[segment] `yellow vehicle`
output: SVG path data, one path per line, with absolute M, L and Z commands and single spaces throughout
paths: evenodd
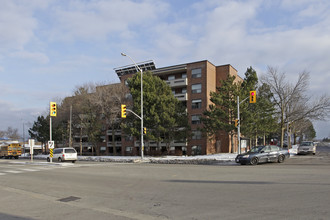
M 12 158 L 18 159 L 19 156 L 21 156 L 21 145 L 18 143 L 13 143 L 9 144 L 4 144 L 0 145 L 0 158 L 4 157 L 5 159 Z

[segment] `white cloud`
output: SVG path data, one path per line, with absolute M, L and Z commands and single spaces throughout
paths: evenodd
M 34 31 L 37 27 L 37 20 L 33 16 L 33 9 L 26 7 L 22 4 L 16 3 L 18 2 L 7 0 L 3 0 L 5 1 L 1 1 L 0 14 L 0 52 L 4 50 L 5 51 L 12 49 L 22 49 L 26 43 L 28 43 L 34 36 Z
M 44 54 L 40 52 L 35 52 L 21 51 L 17 51 L 19 52 L 14 52 L 10 54 L 11 57 L 16 58 L 27 60 L 30 60 L 35 61 L 42 64 L 45 64 L 49 62 L 49 58 Z
M 146 0 L 138 3 L 133 1 L 123 0 L 101 1 L 69 1 L 67 5 L 58 5 L 55 7 L 53 15 L 56 23 L 55 29 L 52 30 L 52 39 L 57 40 L 61 39 L 70 41 L 79 39 L 86 40 L 105 40 L 109 34 L 118 34 L 125 33 L 121 36 L 125 36 L 133 30 L 138 31 L 144 31 L 148 29 L 148 25 L 156 22 L 162 15 L 167 13 L 168 4 L 158 1 L 152 1 Z
M 247 67 L 251 66 L 258 70 L 259 74 L 266 70 L 267 65 L 276 66 L 289 74 L 288 79 L 295 79 L 299 72 L 306 70 L 311 74 L 311 90 L 316 91 L 325 90 L 330 79 L 330 65 L 327 58 L 330 57 L 330 26 L 329 1 L 321 0 L 279 0 L 275 1 L 261 0 L 233 0 L 165 1 L 143 0 L 139 1 L 127 0 L 70 0 L 66 1 L 44 0 L 15 1 L 10 0 L 3 0 L 0 10 L 0 74 L 10 84 L 19 83 L 21 89 L 26 84 L 33 85 L 48 85 L 57 90 L 56 94 L 46 93 L 44 87 L 38 96 L 37 88 L 32 90 L 24 89 L 18 92 L 2 89 L 0 96 L 14 97 L 12 104 L 22 95 L 35 97 L 33 103 L 41 103 L 53 96 L 65 95 L 77 84 L 100 79 L 117 79 L 112 68 L 131 63 L 120 56 L 120 52 L 127 52 L 138 62 L 145 60 L 154 59 L 157 65 L 170 65 L 207 59 L 216 65 L 231 63 L 243 77 Z

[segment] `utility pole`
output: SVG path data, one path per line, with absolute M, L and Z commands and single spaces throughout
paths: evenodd
M 237 96 L 237 120 L 238 118 L 237 128 L 238 132 L 237 130 L 238 135 L 237 133 L 238 139 L 238 154 L 241 154 L 241 145 L 240 141 L 241 143 L 240 138 L 240 111 L 239 107 L 240 103 L 239 100 L 239 96 Z
M 238 154 L 242 153 L 241 152 L 241 148 L 240 131 L 240 104 L 247 100 L 248 98 L 250 103 L 256 103 L 256 91 L 250 91 L 250 96 L 246 98 L 240 102 L 239 97 L 238 95 L 237 98 L 237 115 L 238 123 L 237 127 L 238 147 Z
M 69 147 L 72 147 L 72 105 L 70 105 L 70 120 L 69 135 Z
M 144 130 L 143 123 L 143 71 L 136 63 L 131 57 L 123 53 L 120 54 L 123 56 L 127 56 L 134 64 L 137 71 L 141 72 L 141 117 L 140 115 L 141 123 L 141 139 L 140 137 L 141 143 L 141 150 L 140 148 L 141 156 L 141 160 L 143 160 L 144 155 L 144 148 L 143 131 Z

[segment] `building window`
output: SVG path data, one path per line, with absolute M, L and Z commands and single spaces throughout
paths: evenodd
M 125 152 L 132 152 L 133 151 L 133 147 L 127 146 L 125 150 L 127 151 Z
M 193 94 L 200 93 L 201 93 L 201 91 L 202 85 L 200 84 L 193 84 L 192 87 L 192 92 Z
M 192 146 L 192 155 L 201 155 L 202 153 L 202 147 L 199 145 L 194 145 L 196 146 Z
M 202 132 L 199 130 L 193 130 L 192 133 L 192 140 L 201 140 L 202 138 Z
M 194 99 L 196 100 L 192 100 L 192 109 L 200 109 L 201 108 L 202 100 L 200 99 Z
M 192 78 L 200 78 L 201 76 L 201 68 L 197 68 L 199 69 L 192 69 L 191 74 L 192 72 Z
M 133 141 L 133 136 L 127 135 L 125 135 L 125 141 Z
M 201 119 L 201 115 L 192 115 L 192 124 L 200 124 L 201 122 L 200 117 Z
M 187 93 L 187 92 L 186 88 L 182 88 L 181 93 L 183 94 Z
M 170 75 L 169 77 L 168 75 L 168 80 L 175 80 L 175 76 L 174 75 Z
M 187 78 L 187 74 L 185 73 L 183 73 L 181 77 L 182 78 L 184 79 Z

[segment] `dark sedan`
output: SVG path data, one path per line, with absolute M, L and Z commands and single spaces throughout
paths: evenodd
M 237 155 L 236 160 L 235 158 L 236 163 L 245 164 L 257 165 L 259 163 L 272 162 L 276 162 L 280 163 L 284 162 L 284 160 L 290 157 L 290 153 L 289 153 L 288 149 L 284 149 L 280 147 L 273 145 L 269 145 L 265 146 L 258 146 L 253 148 L 249 151 L 245 153 Z

